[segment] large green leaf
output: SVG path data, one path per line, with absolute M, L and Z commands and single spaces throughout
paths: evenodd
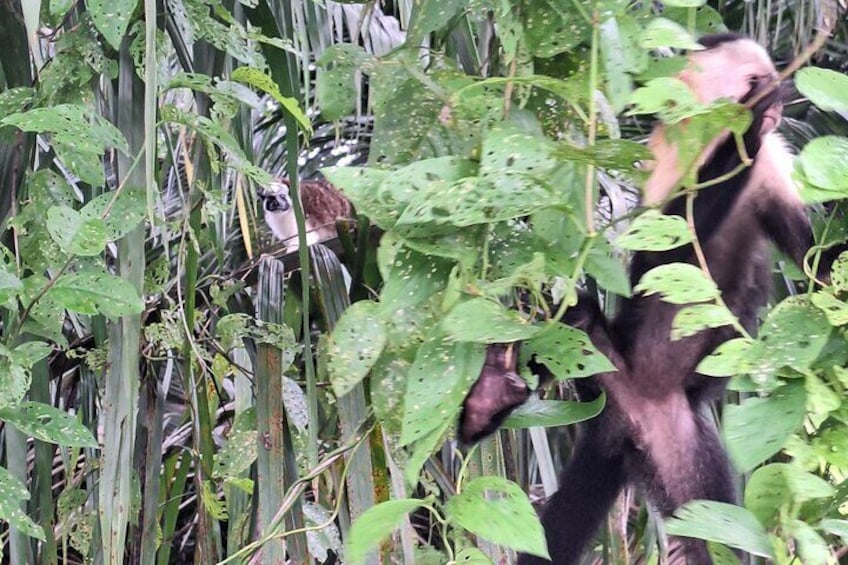
M 826 111 L 848 111 L 848 75 L 833 70 L 813 67 L 808 67 L 798 71 L 795 75 L 795 85 L 802 94 L 808 98 L 818 107 Z
M 36 402 L 25 402 L 16 407 L 5 407 L 0 410 L 0 419 L 14 426 L 26 435 L 39 440 L 64 446 L 83 447 L 98 447 L 97 441 L 88 428 L 81 424 L 77 417 L 49 405 Z
M 345 551 L 345 555 L 348 562 L 355 564 L 364 562 L 369 552 L 377 548 L 382 539 L 389 536 L 407 514 L 430 502 L 426 499 L 402 499 L 383 502 L 369 509 L 355 520 L 351 527 Z
M 683 304 L 704 302 L 718 298 L 720 293 L 714 281 L 708 278 L 703 271 L 694 265 L 683 263 L 671 263 L 653 268 L 644 274 L 633 290 L 637 292 L 642 292 L 646 295 L 660 294 L 663 301 L 675 304 Z
M 522 552 L 549 558 L 546 546 L 545 535 L 538 517 L 526 495 L 518 485 L 504 478 L 491 476 L 478 478 L 463 486 L 462 492 L 450 499 L 446 508 L 449 518 L 458 525 L 476 535 L 486 539 Z
M 79 273 L 61 276 L 47 294 L 47 295 L 69 311 L 87 314 L 101 314 L 112 319 L 129 314 L 139 314 L 143 309 L 143 302 L 134 286 L 125 280 L 104 272 L 94 271 L 84 271 Z
M 43 529 L 21 510 L 22 503 L 30 498 L 30 494 L 26 487 L 3 467 L 0 467 L 0 520 L 6 521 L 10 525 L 29 536 L 44 541 L 45 537 Z
M 799 159 L 806 180 L 817 188 L 833 192 L 832 198 L 844 198 L 848 192 L 848 138 L 831 135 L 816 138 L 807 143 L 802 150 Z
M 458 304 L 447 314 L 441 324 L 443 329 L 451 339 L 463 342 L 486 343 L 504 343 L 528 339 L 538 333 L 540 326 L 534 326 L 525 318 L 514 311 L 508 310 L 499 303 L 483 298 L 475 298 Z
M 581 330 L 562 324 L 557 323 L 550 325 L 537 335 L 523 344 L 520 353 L 520 366 L 524 366 L 534 355 L 537 361 L 545 365 L 557 379 L 579 378 L 616 370 L 615 366 L 602 354 L 595 347 L 588 336 Z
M 54 206 L 48 210 L 47 219 L 47 228 L 52 238 L 58 243 L 62 250 L 70 255 L 93 256 L 100 254 L 104 249 L 107 242 L 106 227 L 102 219 L 98 217 L 87 217 L 68 206 Z
M 327 367 L 333 389 L 337 396 L 342 396 L 348 393 L 363 379 L 380 356 L 387 339 L 385 326 L 378 316 L 378 305 L 371 301 L 360 301 L 348 308 L 337 322 L 332 334 L 329 347 L 329 358 Z
M 139 0 L 87 0 L 86 6 L 94 24 L 111 46 L 116 50 L 120 49 L 121 43 Z
M 485 359 L 485 346 L 471 343 L 455 343 L 445 340 L 427 342 L 420 347 L 413 363 L 408 372 L 406 397 L 404 401 L 404 411 L 403 426 L 400 440 L 402 445 L 410 444 L 443 424 L 456 418 L 465 397 L 480 373 Z
M 549 400 L 540 400 L 536 398 L 532 398 L 511 412 L 502 427 L 509 429 L 522 429 L 536 426 L 547 427 L 563 426 L 587 420 L 600 414 L 606 402 L 606 397 L 602 394 L 590 402 L 580 402 Z
M 721 502 L 700 500 L 687 503 L 674 512 L 674 516 L 666 521 L 666 529 L 669 534 L 697 538 L 720 543 L 766 558 L 773 558 L 773 550 L 766 530 L 751 513 L 741 507 Z
M 803 385 L 799 383 L 793 383 L 780 388 L 766 398 L 748 398 L 739 405 L 729 405 L 725 407 L 723 418 L 723 434 L 728 451 L 737 468 L 744 472 L 749 471 L 782 449 L 790 436 L 802 425 L 806 412 L 806 394 Z
M 796 464 L 772 463 L 754 471 L 746 486 L 744 499 L 746 508 L 763 524 L 771 526 L 778 522 L 784 508 L 818 498 L 826 498 L 833 495 L 834 489 L 826 480 L 806 471 Z
M 664 251 L 678 247 L 692 241 L 686 222 L 682 217 L 675 215 L 667 215 L 655 210 L 649 210 L 637 217 L 632 223 L 627 231 L 615 240 L 616 245 L 629 250 Z

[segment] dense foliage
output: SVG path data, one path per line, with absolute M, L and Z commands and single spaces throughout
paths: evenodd
M 848 348 L 848 256 L 836 262 L 830 282 L 812 281 L 821 248 L 847 236 L 840 200 L 848 196 L 848 84 L 845 16 L 827 3 L 784 11 L 722 3 L 722 12 L 697 0 L 652 3 L 475 0 L 319 3 L 310 1 L 124 0 L 0 5 L 0 161 L 3 262 L 0 266 L 0 391 L 4 467 L 0 467 L 0 518 L 7 523 L 2 551 L 13 562 L 240 562 L 254 556 L 266 563 L 345 562 L 505 562 L 518 551 L 546 554 L 544 537 L 527 491 L 551 493 L 572 439 L 565 425 L 595 416 L 604 405 L 570 400 L 568 382 L 611 368 L 582 332 L 558 323 L 582 286 L 598 291 L 611 309 L 616 297 L 644 291 L 683 304 L 671 340 L 725 324 L 739 326 L 704 269 L 677 263 L 652 270 L 631 290 L 624 267 L 628 251 L 670 249 L 693 241 L 691 221 L 633 208 L 645 172 L 635 164 L 649 156 L 641 141 L 655 116 L 673 130 L 685 121 L 680 156 L 689 165 L 715 131 L 744 131 L 748 111 L 733 103 L 698 104 L 673 76 L 701 34 L 736 26 L 775 45 L 791 35 L 800 51 L 815 40 L 801 22 L 811 20 L 833 34 L 818 62 L 795 75 L 804 102 L 786 110 L 801 149 L 795 173 L 804 198 L 815 205 L 818 241 L 805 274 L 776 261 L 775 277 L 786 296 L 765 313 L 759 336 L 742 334 L 703 361 L 702 373 L 731 379 L 730 403 L 720 412 L 724 440 L 738 470 L 745 473 L 744 506 L 695 501 L 665 524 L 624 495 L 597 551 L 608 563 L 658 558 L 666 532 L 708 539 L 718 557 L 734 562 L 730 547 L 780 562 L 835 563 L 848 543 L 846 509 Z M 260 221 L 254 194 L 274 178 L 319 170 L 344 191 L 359 212 L 355 238 L 343 230 L 338 254 L 321 244 L 277 260 Z M 463 398 L 481 370 L 486 343 L 521 342 L 522 359 L 534 354 L 550 366 L 558 386 L 515 412 L 498 434 L 472 449 L 460 449 L 452 436 Z M 678 197 L 689 198 L 700 188 L 689 174 Z

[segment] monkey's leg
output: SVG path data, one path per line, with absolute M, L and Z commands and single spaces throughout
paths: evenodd
M 551 562 L 536 556 L 520 555 L 518 565 L 536 565 L 552 563 L 556 565 L 570 565 L 578 562 L 587 544 L 592 540 L 626 482 L 624 441 L 609 441 L 605 434 L 610 434 L 609 419 L 601 416 L 588 422 L 561 477 L 559 489 L 547 502 L 542 516 Z M 621 443 L 621 447 L 610 444 Z
M 651 421 L 649 425 L 642 421 L 639 445 L 644 464 L 640 474 L 649 498 L 665 518 L 671 516 L 676 509 L 689 501 L 702 499 L 733 503 L 736 498 L 730 465 L 710 415 L 694 411 L 684 394 L 657 402 L 656 409 L 651 411 Z M 712 561 L 703 541 L 691 538 L 676 538 L 671 540 L 676 562 L 678 558 L 689 565 L 711 565 Z

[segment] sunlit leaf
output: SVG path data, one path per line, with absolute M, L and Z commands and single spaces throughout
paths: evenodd
M 520 352 L 520 365 L 522 366 L 534 356 L 537 362 L 544 364 L 557 379 L 579 378 L 616 370 L 615 366 L 594 346 L 585 332 L 560 323 L 550 325 L 531 339 L 522 344 Z
M 802 94 L 824 111 L 848 111 L 848 76 L 842 73 L 828 69 L 812 67 L 807 67 L 798 71 L 795 75 L 795 85 Z
M 700 500 L 687 503 L 675 511 L 674 516 L 666 520 L 666 529 L 669 534 L 697 538 L 720 543 L 766 558 L 773 558 L 773 552 L 767 532 L 752 514 L 742 507 L 722 502 Z
M 671 215 L 666 215 L 656 210 L 649 210 L 637 217 L 631 224 L 627 231 L 615 240 L 615 244 L 622 248 L 630 250 L 663 251 L 678 247 L 692 241 L 692 237 L 685 220 L 681 216 Z
M 477 298 L 461 303 L 452 309 L 445 317 L 441 324 L 443 329 L 450 338 L 458 341 L 480 343 L 503 343 L 528 339 L 538 333 L 541 327 L 532 325 L 529 321 L 514 311 L 508 310 L 497 302 L 483 298 Z
M 653 268 L 643 275 L 639 282 L 635 287 L 634 291 L 643 293 L 647 296 L 659 293 L 664 301 L 675 304 L 684 304 L 711 301 L 719 297 L 719 291 L 714 281 L 708 278 L 703 271 L 694 265 L 683 263 L 671 263 Z

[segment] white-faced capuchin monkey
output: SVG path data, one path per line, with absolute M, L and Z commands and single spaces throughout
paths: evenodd
M 621 303 L 618 314 L 608 323 L 595 300 L 582 298 L 563 321 L 586 331 L 596 347 L 609 357 L 619 371 L 574 381 L 581 399 L 592 399 L 605 389 L 608 400 L 602 414 L 584 424 L 557 491 L 547 503 L 542 518 L 552 563 L 563 565 L 577 563 L 624 485 L 639 485 L 651 505 L 666 517 L 687 501 L 698 499 L 732 502 L 737 500 L 730 465 L 706 406 L 722 397 L 726 380 L 697 374 L 696 365 L 720 344 L 737 335 L 731 326 L 706 330 L 681 340 L 670 340 L 672 320 L 681 307 L 652 296 L 637 294 Z M 692 52 L 688 65 L 679 77 L 703 103 L 725 98 L 744 103 L 754 99 L 751 125 L 743 136 L 745 150 L 754 163 L 738 174 L 729 176 L 742 162 L 734 135 L 723 134 L 709 144 L 699 160 L 698 182 L 718 181 L 698 191 L 693 207 L 695 229 L 710 272 L 721 291 L 723 300 L 746 329 L 755 329 L 758 310 L 765 305 L 769 293 L 771 264 L 770 241 L 800 265 L 814 241 L 810 221 L 791 179 L 792 157 L 775 131 L 782 114 L 781 91 L 773 86 L 778 74 L 766 51 L 753 41 L 734 34 L 716 34 L 700 39 L 705 50 Z M 497 385 L 497 356 L 490 356 L 479 383 L 470 392 L 459 427 L 464 439 L 477 439 L 493 431 L 512 407 L 492 397 L 474 397 L 502 389 L 515 389 L 514 378 Z M 644 204 L 658 204 L 670 197 L 683 178 L 675 146 L 666 139 L 662 124 L 654 129 L 649 144 L 656 159 L 644 192 Z M 635 252 L 629 270 L 633 285 L 651 268 L 672 262 L 697 263 L 692 245 L 667 252 Z M 698 565 L 712 563 L 704 543 L 693 539 L 676 539 L 674 561 Z M 685 217 L 685 197 L 674 198 L 662 211 Z M 824 252 L 821 263 L 826 270 L 844 246 Z M 523 554 L 518 561 L 524 565 L 549 562 L 543 559 Z M 473 410 L 485 406 L 490 421 Z M 503 345 L 492 345 L 500 353 Z

